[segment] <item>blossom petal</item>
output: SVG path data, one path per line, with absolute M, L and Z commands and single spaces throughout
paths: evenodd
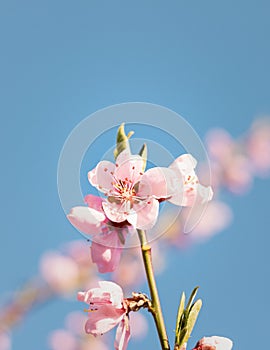
M 119 155 L 116 160 L 116 164 L 115 175 L 117 179 L 124 181 L 129 181 L 133 184 L 137 183 L 141 178 L 143 174 L 144 168 L 144 160 L 141 156 L 137 155 L 131 155 L 128 151 L 124 151 L 119 154 Z
M 176 205 L 188 207 L 194 206 L 195 202 L 199 204 L 203 204 L 211 200 L 213 196 L 213 192 L 211 187 L 206 187 L 198 183 L 199 184 L 191 185 L 184 185 L 184 187 L 182 191 L 180 190 L 175 192 L 173 196 L 168 201 Z
M 126 220 L 127 218 L 127 213 L 128 213 L 123 206 L 116 203 L 111 203 L 107 201 L 104 201 L 102 204 L 103 209 L 108 219 L 114 222 L 122 222 Z
M 194 205 L 196 203 L 195 202 L 199 204 L 203 204 L 208 201 L 212 199 L 213 193 L 211 187 L 207 187 L 203 186 L 199 184 L 195 187 L 188 187 L 184 188 L 184 192 L 181 206 L 186 206 L 190 207 Z
M 122 250 L 122 245 L 119 238 L 117 230 L 116 230 L 106 234 L 100 234 L 96 235 L 92 243 L 91 252 L 92 262 L 97 264 L 98 270 L 101 273 L 105 273 L 114 271 L 119 264 L 121 256 Z
M 162 167 L 156 167 L 148 170 L 144 173 L 140 182 L 138 196 L 143 197 L 149 195 L 153 196 L 158 199 L 162 198 L 166 198 L 170 197 L 174 193 L 176 188 L 180 186 L 181 180 L 177 175 L 176 172 L 168 168 Z
M 186 175 L 192 172 L 196 166 L 197 165 L 197 161 L 196 160 L 191 154 L 183 154 L 174 160 L 174 161 L 169 167 L 170 169 L 179 171 L 182 175 Z
M 114 308 L 121 309 L 123 308 L 122 300 L 123 302 L 123 292 L 121 287 L 117 284 L 113 282 L 109 281 L 99 281 L 96 288 L 92 288 L 85 292 L 78 292 L 77 299 L 84 302 L 88 304 L 92 304 L 96 302 L 98 304 L 107 304 L 114 307 Z
M 92 185 L 97 188 L 102 192 L 106 193 L 113 189 L 113 187 L 112 183 L 114 182 L 114 178 L 115 166 L 114 164 L 108 161 L 102 161 L 98 163 L 98 165 L 94 169 L 88 172 L 88 179 L 91 184 Z
M 127 348 L 128 343 L 130 339 L 130 327 L 129 325 L 128 318 L 126 317 L 122 319 L 117 329 L 116 334 L 114 345 L 114 346 L 116 350 L 126 350 Z
M 104 291 L 108 291 L 110 293 L 111 297 L 111 301 L 113 306 L 117 308 L 123 308 L 123 303 L 122 305 L 123 299 L 123 291 L 121 287 L 117 284 L 113 282 L 109 281 L 99 281 L 99 285 Z
M 228 338 L 217 336 L 214 336 L 210 337 L 205 337 L 203 338 L 198 342 L 193 350 L 231 350 L 233 345 L 233 342 Z
M 84 200 L 85 202 L 88 206 L 89 207 L 98 211 L 103 212 L 102 205 L 102 201 L 103 203 L 104 199 L 98 196 L 92 195 L 93 194 L 89 194 L 85 196 Z
M 213 197 L 213 191 L 211 187 L 209 186 L 207 187 L 200 184 L 198 184 L 197 193 L 198 198 L 200 202 L 200 203 L 204 204 L 205 202 L 210 201 Z
M 95 311 L 90 312 L 89 314 L 89 318 L 86 323 L 85 325 L 85 329 L 86 333 L 95 335 L 101 335 L 109 331 L 117 325 L 121 320 L 126 311 L 123 309 L 118 309 L 110 305 L 102 305 Z
M 176 186 L 172 196 L 169 200 L 173 204 L 181 206 L 193 206 L 195 202 L 202 204 L 212 199 L 213 193 L 211 187 L 205 187 L 199 184 L 198 178 L 194 170 L 197 164 L 196 159 L 192 155 L 188 154 L 184 154 L 179 157 L 171 164 L 169 168 L 174 171 L 181 181 L 179 184 L 179 187 Z
M 157 199 L 153 198 L 149 198 L 148 200 L 139 202 L 139 204 L 134 204 L 134 209 L 127 217 L 127 221 L 134 227 L 140 229 L 145 229 L 143 230 L 151 229 L 155 224 L 157 220 L 159 209 L 159 203 Z
M 66 216 L 71 223 L 73 225 L 80 231 L 87 234 L 92 234 L 97 233 L 101 231 L 101 226 L 103 222 L 106 218 L 104 214 L 96 210 L 86 207 L 82 207 L 78 206 L 71 209 L 70 213 Z

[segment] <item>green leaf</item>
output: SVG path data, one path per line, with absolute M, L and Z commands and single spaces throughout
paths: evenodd
M 190 309 L 195 298 L 197 294 L 199 287 L 198 285 L 197 287 L 195 287 L 191 294 L 186 307 L 186 310 L 189 314 Z
M 186 326 L 188 330 L 186 334 L 185 335 L 183 343 L 186 343 L 188 340 L 191 334 L 194 327 L 199 314 L 200 310 L 202 306 L 202 300 L 200 299 L 198 299 L 192 306 L 190 309 L 190 312 L 189 312 Z
M 146 167 L 147 161 L 147 146 L 148 145 L 144 144 L 143 145 L 140 151 L 139 150 L 139 155 L 143 158 L 144 164 L 143 163 L 143 168 L 142 170 L 144 171 Z
M 117 158 L 120 153 L 126 149 L 130 150 L 129 143 L 129 139 L 134 133 L 135 132 L 131 131 L 126 135 L 124 127 L 125 126 L 124 123 L 122 123 L 119 128 L 117 133 L 116 142 L 116 147 L 114 151 L 114 155 L 115 159 Z
M 181 346 L 186 342 L 185 339 L 187 338 L 188 332 L 188 328 L 186 327 L 184 327 L 181 331 L 178 344 L 181 349 Z
M 176 324 L 176 328 L 175 333 L 176 331 L 175 340 L 175 344 L 178 344 L 179 342 L 180 337 L 181 323 L 184 310 L 185 304 L 185 293 L 183 292 L 181 297 L 178 309 Z
M 195 324 L 199 313 L 202 306 L 202 300 L 200 299 L 193 303 L 198 291 L 199 287 L 197 287 L 192 291 L 187 304 L 185 308 L 185 295 L 186 294 L 182 293 L 178 310 L 176 326 L 175 344 L 175 348 L 181 348 L 188 340 L 190 336 Z

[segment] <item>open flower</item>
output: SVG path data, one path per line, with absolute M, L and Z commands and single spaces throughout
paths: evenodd
M 120 225 L 112 224 L 105 216 L 102 206 L 103 200 L 99 197 L 91 195 L 86 195 L 85 202 L 89 205 L 86 207 L 81 206 L 72 208 L 67 217 L 72 224 L 79 230 L 86 234 L 92 234 L 94 238 L 91 248 L 91 257 L 93 262 L 97 264 L 100 273 L 113 272 L 118 265 L 120 260 L 123 245 L 128 231 L 131 227 L 125 224 Z
M 223 337 L 215 336 L 211 336 L 213 337 L 205 337 L 203 338 L 198 342 L 193 350 L 231 350 L 233 345 L 233 343 L 230 339 Z
M 97 188 L 107 196 L 107 200 L 103 202 L 103 208 L 106 215 L 112 222 L 120 222 L 127 221 L 136 228 L 143 229 L 149 229 L 154 226 L 157 219 L 159 207 L 159 203 L 158 199 L 171 197 L 172 188 L 169 188 L 170 184 L 170 180 L 173 181 L 175 177 L 173 172 L 165 168 L 157 168 L 151 169 L 144 173 L 144 159 L 138 155 L 132 155 L 127 151 L 122 151 L 116 160 L 116 164 L 106 161 L 102 161 L 98 163 L 97 167 L 88 173 L 88 178 L 91 184 Z M 150 170 L 152 174 L 149 174 Z
M 198 198 L 202 202 L 212 199 L 212 191 L 210 187 L 207 188 L 200 185 L 194 170 L 197 162 L 191 155 L 183 155 L 176 159 L 168 168 L 162 167 L 155 167 L 148 170 L 144 173 L 144 159 L 138 155 L 132 155 L 126 150 L 119 154 L 116 160 L 116 164 L 106 161 L 101 161 L 93 170 L 88 173 L 88 178 L 91 184 L 104 193 L 107 198 L 102 204 L 106 216 L 112 221 L 117 223 L 126 221 L 138 229 L 149 229 L 153 227 L 157 220 L 160 201 L 168 200 L 176 205 L 185 206 L 192 206 Z
M 196 168 L 197 162 L 193 156 L 189 154 L 184 154 L 175 159 L 174 161 L 169 167 L 169 169 L 173 170 L 180 184 L 178 182 L 178 188 L 172 193 L 172 197 L 168 199 L 173 204 L 186 207 L 192 207 L 196 202 L 200 203 L 204 203 L 212 199 L 213 195 L 213 192 L 210 186 L 208 187 L 202 186 L 199 181 L 194 169 Z
M 112 282 L 104 281 L 98 282 L 98 287 L 90 289 L 86 292 L 78 292 L 78 300 L 87 303 L 89 306 L 89 317 L 85 325 L 85 329 L 86 333 L 94 335 L 94 336 L 101 335 L 109 331 L 113 328 L 118 325 L 115 341 L 115 350 L 126 350 L 130 335 L 130 331 L 129 322 L 127 314 L 127 306 L 123 297 L 123 292 L 120 286 Z

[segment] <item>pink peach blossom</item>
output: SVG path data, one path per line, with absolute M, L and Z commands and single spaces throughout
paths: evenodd
M 89 305 L 89 318 L 85 325 L 85 329 L 86 333 L 94 335 L 94 336 L 101 335 L 109 331 L 117 325 L 118 325 L 115 342 L 115 349 L 120 350 L 125 350 L 127 346 L 130 336 L 129 322 L 127 315 L 127 307 L 123 296 L 123 292 L 120 286 L 112 282 L 104 281 L 99 281 L 97 287 L 91 289 L 86 292 L 78 292 L 78 300 L 83 301 Z
M 193 350 L 231 350 L 233 345 L 233 343 L 230 339 L 223 337 L 215 336 L 211 336 L 213 337 L 205 337 L 203 338 L 198 342 Z
M 213 192 L 210 186 L 206 187 L 200 184 L 197 176 L 194 170 L 197 164 L 196 159 L 192 155 L 188 154 L 183 154 L 176 159 L 168 168 L 175 172 L 177 178 L 179 179 L 180 183 L 174 192 L 169 200 L 172 203 L 180 206 L 189 207 L 193 206 L 195 202 L 200 203 L 204 203 L 211 200 L 213 196 Z
M 169 168 L 163 168 L 157 167 L 149 169 L 144 173 L 144 159 L 138 155 L 131 155 L 128 151 L 124 151 L 116 158 L 116 164 L 106 161 L 101 161 L 96 168 L 89 172 L 88 176 L 90 183 L 104 193 L 107 198 L 102 204 L 105 214 L 111 221 L 119 223 L 125 221 L 129 222 L 132 226 L 138 229 L 149 229 L 153 227 L 157 220 L 159 207 L 159 201 L 168 200 L 177 205 L 186 206 L 192 206 L 198 197 L 202 202 L 212 199 L 212 191 L 210 187 L 206 188 L 199 184 L 198 179 L 194 171 L 196 164 L 196 160 L 190 155 L 182 155 L 173 162 Z
M 113 272 L 118 265 L 120 260 L 123 244 L 129 229 L 128 224 L 117 225 L 110 222 L 105 215 L 102 207 L 103 199 L 99 197 L 91 195 L 86 195 L 85 200 L 89 207 L 73 207 L 67 217 L 70 222 L 79 230 L 87 234 L 93 234 L 93 240 L 91 248 L 91 253 L 92 261 L 97 264 L 98 269 L 100 273 Z
M 171 197 L 172 191 L 169 180 L 173 182 L 175 175 L 169 169 L 163 168 L 153 168 L 144 173 L 144 161 L 142 157 L 138 155 L 132 155 L 127 151 L 122 151 L 116 160 L 116 164 L 106 161 L 101 161 L 93 170 L 88 173 L 88 178 L 91 184 L 97 188 L 107 196 L 107 200 L 103 202 L 103 208 L 106 215 L 112 222 L 120 222 L 127 221 L 136 228 L 143 229 L 149 229 L 154 226 L 157 219 L 159 207 L 159 203 L 158 199 Z

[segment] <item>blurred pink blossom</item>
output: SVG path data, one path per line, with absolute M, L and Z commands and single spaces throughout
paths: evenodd
M 210 157 L 221 162 L 225 159 L 230 159 L 231 155 L 235 147 L 235 143 L 231 136 L 226 130 L 217 128 L 218 129 L 213 129 L 208 132 L 206 138 L 207 150 L 209 154 Z
M 6 332 L 1 332 L 0 330 L 0 350 L 11 350 L 11 339 L 8 333 Z
M 207 149 L 209 153 L 210 159 L 212 183 L 214 190 L 218 187 L 223 186 L 232 192 L 238 194 L 245 192 L 251 186 L 253 178 L 252 169 L 248 158 L 243 151 L 241 144 L 234 141 L 228 133 L 222 129 L 214 129 L 207 134 L 206 141 Z
M 232 221 L 233 214 L 231 209 L 226 203 L 216 200 L 212 200 L 214 201 L 209 202 L 208 206 L 207 206 L 203 215 L 198 223 L 190 234 L 192 240 L 203 240 L 212 236 L 228 227 Z
M 230 339 L 222 337 L 217 336 L 213 336 L 211 337 L 205 337 L 203 338 L 198 342 L 193 350 L 231 350 L 233 345 L 232 341 Z
M 252 165 L 254 169 L 254 173 L 258 173 L 263 176 L 269 175 L 270 171 L 270 118 L 263 118 L 255 121 L 250 130 L 247 137 L 247 153 L 250 159 Z
M 43 278 L 50 286 L 54 291 L 61 293 L 68 293 L 74 290 L 74 288 L 78 285 L 79 279 L 80 274 L 78 265 L 69 257 L 63 255 L 58 252 L 46 252 L 42 257 L 40 261 L 40 268 L 41 274 Z
M 64 349 L 71 350 L 87 350 L 91 349 L 100 350 L 109 350 L 105 342 L 106 339 L 104 337 L 96 339 L 94 336 L 86 335 L 84 331 L 84 325 L 88 317 L 78 312 L 72 312 L 66 316 L 65 322 L 66 328 L 64 329 L 59 329 L 55 330 L 50 334 L 48 339 L 50 348 L 53 350 L 60 350 Z
M 68 331 L 63 329 L 53 331 L 50 335 L 49 340 L 49 345 L 52 350 L 64 350 L 62 349 L 69 350 L 77 350 L 77 342 L 75 337 L 72 333 Z
M 140 248 L 130 248 L 125 250 L 122 256 L 121 264 L 118 267 L 113 273 L 112 278 L 116 283 L 122 286 L 125 291 L 132 291 L 136 287 L 142 283 L 143 283 L 145 275 L 143 264 L 141 257 L 141 253 Z M 164 269 L 166 261 L 165 260 L 165 251 L 163 246 L 162 248 L 162 242 L 160 246 L 156 241 L 152 253 L 152 261 L 156 274 L 161 273 Z
M 227 185 L 228 189 L 232 192 L 236 194 L 240 194 L 245 192 L 249 190 L 252 184 L 253 178 L 252 169 L 248 160 L 244 155 L 239 154 L 235 154 L 230 160 L 229 164 L 224 172 L 224 179 Z
M 132 338 L 142 339 L 147 335 L 148 331 L 148 323 L 144 315 L 140 312 L 132 312 L 134 313 L 130 313 L 130 318 L 131 334 Z
M 86 333 L 97 336 L 109 331 L 117 325 L 118 325 L 115 342 L 115 349 L 124 350 L 126 349 L 130 336 L 130 329 L 127 315 L 127 306 L 123 297 L 123 292 L 120 286 L 112 282 L 104 281 L 99 281 L 97 287 L 91 289 L 86 292 L 78 292 L 78 300 L 83 301 L 89 305 L 88 315 L 89 317 L 85 325 L 85 329 Z
M 49 345 L 51 350 L 87 350 L 91 349 L 98 350 L 109 350 L 108 346 L 101 339 L 97 339 L 88 335 L 88 337 L 82 336 L 76 336 L 69 331 L 64 329 L 60 329 L 52 332 L 49 337 Z
M 134 254 L 132 250 L 130 248 L 128 251 L 123 254 L 122 258 L 121 263 L 115 271 L 113 272 L 112 279 L 119 284 L 126 290 L 130 290 L 131 286 L 133 289 L 134 285 L 137 285 L 143 281 L 144 275 L 143 266 L 139 255 Z
M 94 266 L 89 258 L 89 249 L 85 243 L 85 240 L 74 240 L 64 244 L 63 250 L 66 254 L 67 255 L 73 259 L 80 267 L 80 268 L 85 267 L 86 267 L 90 268 Z
M 87 316 L 83 314 L 80 312 L 71 312 L 66 316 L 65 323 L 66 329 L 71 332 L 77 335 L 81 335 L 82 333 L 82 331 L 87 320 Z
M 169 213 L 165 213 L 163 217 L 161 217 L 162 225 L 167 222 L 167 229 L 162 239 L 179 248 L 187 248 L 191 244 L 198 242 L 202 242 L 227 228 L 231 223 L 233 215 L 231 208 L 224 202 L 217 200 L 213 200 L 209 202 L 202 215 L 200 215 L 200 219 L 197 224 L 189 234 L 184 234 L 184 227 L 186 222 L 190 215 L 190 208 L 183 208 L 183 209 L 174 222 L 173 221 L 173 217 L 174 219 L 176 214 L 172 211 Z M 196 211 L 193 207 L 193 214 L 197 215 Z M 200 210 L 200 208 L 196 209 Z

